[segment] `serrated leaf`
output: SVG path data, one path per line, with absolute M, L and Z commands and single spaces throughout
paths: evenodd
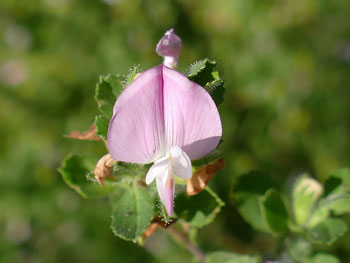
M 212 191 L 207 187 L 205 190 L 198 194 L 193 196 L 188 196 L 184 192 L 177 195 L 175 199 L 175 204 L 174 209 L 177 216 L 187 222 L 192 226 L 197 227 L 202 227 L 212 222 L 220 211 L 222 206 L 224 206 L 223 201 Z
M 197 62 L 193 64 L 187 69 L 186 74 L 189 79 L 195 82 L 205 88 L 211 95 L 213 99 L 217 106 L 220 105 L 223 101 L 225 90 L 223 86 L 224 82 L 220 77 L 217 68 L 217 62 L 213 60 L 210 60 L 206 58 Z
M 63 161 L 61 166 L 58 170 L 62 176 L 65 183 L 85 198 L 96 198 L 103 197 L 111 193 L 115 190 L 115 186 L 106 184 L 101 188 L 97 182 L 87 179 L 90 178 L 94 178 L 94 176 L 91 172 L 91 170 L 87 168 L 84 158 L 78 156 L 73 154 L 69 154 Z
M 119 75 L 108 75 L 106 76 L 100 76 L 99 81 L 96 85 L 95 97 L 96 103 L 97 101 L 99 111 L 108 119 L 112 118 L 113 109 L 116 99 L 120 92 L 121 92 L 122 88 L 120 77 Z
M 219 251 L 221 252 L 213 252 L 207 255 L 207 263 L 258 263 L 262 261 L 259 257 L 255 256 L 243 255 L 230 252 L 223 252 Z
M 104 81 L 108 83 L 112 89 L 112 91 L 116 99 L 118 97 L 123 89 L 123 81 L 122 77 L 118 74 L 116 75 L 112 75 L 110 74 L 105 77 L 104 76 Z
M 140 65 L 136 65 L 131 68 L 130 68 L 128 73 L 123 82 L 124 87 L 126 87 L 130 85 L 135 79 L 140 72 L 141 72 Z
M 261 200 L 263 215 L 266 223 L 270 231 L 275 234 L 279 234 L 285 231 L 287 228 L 288 215 L 287 210 L 281 197 L 274 189 L 269 189 L 266 193 Z
M 267 190 L 271 187 L 276 186 L 275 182 L 268 176 L 259 172 L 255 171 L 240 176 L 237 181 L 233 189 L 234 197 L 238 210 L 244 219 L 257 230 L 261 231 L 270 232 L 268 227 L 263 216 L 261 207 L 260 200 Z
M 307 262 L 310 263 L 340 263 L 340 261 L 334 256 L 330 254 L 323 253 L 319 253 L 314 256 L 308 259 Z
M 188 78 L 192 78 L 196 76 L 200 72 L 206 68 L 208 60 L 207 58 L 194 62 L 196 63 L 191 64 L 189 68 L 186 70 L 185 74 L 186 74 Z
M 111 201 L 113 209 L 112 214 L 112 222 L 111 227 L 115 235 L 123 239 L 135 242 L 140 238 L 150 224 L 154 216 L 154 211 L 153 198 L 149 192 L 143 187 L 136 184 L 131 185 L 117 186 L 117 192 L 111 197 Z
M 328 218 L 326 219 L 310 229 L 309 229 L 308 233 L 308 237 L 311 242 L 319 244 L 325 244 L 330 245 L 345 233 L 347 229 L 347 227 L 346 223 L 342 220 L 338 218 Z
M 96 131 L 96 135 L 105 140 L 107 140 L 107 136 L 109 124 L 109 118 L 108 120 L 105 116 L 99 115 L 97 117 L 96 115 L 95 121 Z
M 294 186 L 293 191 L 293 209 L 296 223 L 301 226 L 302 226 L 306 223 L 315 204 L 319 197 L 323 193 L 323 188 L 321 184 L 312 178 L 307 175 L 302 175 L 297 181 Z

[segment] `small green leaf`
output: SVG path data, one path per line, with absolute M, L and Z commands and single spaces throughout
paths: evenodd
M 277 234 L 284 232 L 287 228 L 288 215 L 287 210 L 281 197 L 275 190 L 271 189 L 266 192 L 266 193 L 261 199 L 263 215 L 266 223 L 272 233 Z
M 340 262 L 337 258 L 330 254 L 323 253 L 319 253 L 314 256 L 308 259 L 307 262 L 310 263 L 340 263 Z
M 206 225 L 212 222 L 215 218 L 216 214 L 220 212 L 221 208 L 224 204 L 222 200 L 212 191 L 208 187 L 197 195 L 189 196 L 184 192 L 177 195 L 175 199 L 175 204 L 174 209 L 177 216 L 187 222 L 192 226 L 197 227 L 201 227 Z
M 347 193 L 350 194 L 350 169 L 348 168 L 344 168 L 336 171 L 326 180 L 325 185 L 325 194 L 326 196 L 332 194 L 343 194 Z
M 96 85 L 95 99 L 98 105 L 98 108 L 103 115 L 107 118 L 109 119 L 112 117 L 113 109 L 117 96 L 119 95 L 122 89 L 121 81 L 119 75 L 108 75 L 106 76 L 100 76 L 99 81 Z
M 106 184 L 102 187 L 99 186 L 97 182 L 88 179 L 92 177 L 91 172 L 87 167 L 88 167 L 86 159 L 73 154 L 69 154 L 63 161 L 61 166 L 58 170 L 62 176 L 66 184 L 76 191 L 85 198 L 94 198 L 103 197 L 113 192 L 116 188 L 112 185 Z
M 308 238 L 309 238 L 311 242 L 319 244 L 325 244 L 330 245 L 345 233 L 347 229 L 347 227 L 346 223 L 342 220 L 338 218 L 328 218 L 326 219 L 310 229 L 309 228 L 308 234 Z
M 122 162 L 118 162 L 115 166 L 113 172 L 113 176 L 118 179 L 123 180 L 127 181 L 125 182 L 130 182 L 139 179 L 143 180 L 145 177 L 149 169 L 149 166 L 145 165 L 135 164 Z
M 293 205 L 295 220 L 298 225 L 303 226 L 307 221 L 313 208 L 319 197 L 323 193 L 323 188 L 321 184 L 307 175 L 304 175 L 299 178 L 294 186 L 293 193 Z
M 256 256 L 242 255 L 230 252 L 223 252 L 219 251 L 221 252 L 213 252 L 207 255 L 207 263 L 257 263 L 262 262 L 260 258 Z
M 327 198 L 324 198 L 320 200 L 319 205 L 320 209 L 325 209 L 329 211 L 331 211 L 336 215 L 342 215 L 348 213 L 350 213 L 350 194 L 347 193 L 343 194 L 336 194 L 328 195 Z
M 222 158 L 223 155 L 221 150 L 219 149 L 217 149 L 215 150 L 209 154 L 202 158 L 201 159 L 192 161 L 192 167 L 200 167 L 207 164 L 220 158 Z
M 328 209 L 324 209 L 319 207 L 317 207 L 312 213 L 305 226 L 308 228 L 311 228 L 318 224 L 324 220 L 329 216 L 329 212 Z
M 133 67 L 129 69 L 129 72 L 123 82 L 124 87 L 128 87 L 135 79 L 137 75 L 137 74 L 141 72 L 140 65 L 137 65 L 133 66 Z
M 206 58 L 197 62 L 193 64 L 187 69 L 186 74 L 189 79 L 195 82 L 205 88 L 211 95 L 213 99 L 217 106 L 223 102 L 225 90 L 224 86 L 224 81 L 220 77 L 217 68 L 217 62 L 213 60 L 210 60 Z
M 233 194 L 234 192 L 234 199 L 236 203 L 238 210 L 244 219 L 257 230 L 260 231 L 270 232 L 268 227 L 263 216 L 262 209 L 260 204 L 260 200 L 267 190 L 271 187 L 276 186 L 275 182 L 268 176 L 259 172 L 255 171 L 240 176 L 237 181 L 234 187 Z
M 209 59 L 205 58 L 207 59 L 204 59 L 197 61 L 194 63 L 187 69 L 185 74 L 186 74 L 188 78 L 193 78 L 197 76 L 201 71 L 204 71 L 207 66 Z M 206 84 L 206 83 L 207 82 L 203 83 Z
M 289 256 L 294 260 L 298 262 L 304 262 L 306 258 L 308 258 L 311 254 L 312 250 L 312 246 L 310 243 L 303 239 L 298 239 L 290 242 L 287 249 Z
M 112 223 L 111 227 L 115 235 L 123 239 L 135 242 L 139 239 L 151 222 L 154 216 L 154 207 L 153 198 L 149 192 L 143 187 L 136 184 L 131 185 L 119 185 L 115 194 L 111 196 L 111 201 L 113 209 L 112 214 Z
M 104 76 L 104 81 L 108 83 L 112 89 L 112 91 L 116 99 L 118 97 L 123 89 L 123 82 L 122 78 L 119 74 L 115 75 L 112 75 L 110 74 L 105 77 Z
M 100 137 L 105 140 L 107 140 L 107 136 L 109 123 L 109 119 L 101 115 L 97 115 L 95 119 L 96 135 Z

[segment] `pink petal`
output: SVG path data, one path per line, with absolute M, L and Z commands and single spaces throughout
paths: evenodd
M 181 150 L 181 148 L 177 146 L 173 146 L 170 150 L 171 162 L 174 174 L 179 177 L 187 180 L 191 178 L 192 176 L 192 167 L 191 162 L 189 158 L 185 152 Z
M 164 58 L 164 65 L 165 65 L 172 68 L 176 66 L 180 54 L 181 48 L 181 39 L 174 33 L 174 29 L 169 29 L 171 30 L 167 31 L 158 43 L 156 48 L 156 52 L 161 56 Z
M 108 145 L 111 156 L 118 161 L 144 164 L 152 162 L 158 153 L 162 152 L 161 146 L 164 139 L 164 124 L 163 93 L 162 65 L 152 68 L 146 71 L 127 87 L 120 95 L 114 107 L 114 115 L 109 124 L 108 137 Z
M 173 208 L 174 190 L 174 179 L 173 177 L 171 165 L 169 165 L 165 175 L 161 176 L 157 176 L 156 179 L 157 188 L 159 196 L 164 205 L 169 216 L 172 216 L 173 212 Z
M 216 106 L 210 95 L 204 88 L 189 80 L 184 76 L 178 72 L 164 66 L 163 68 L 164 102 L 164 115 L 166 139 L 169 146 L 175 145 L 181 147 L 187 154 L 191 160 L 200 158 L 208 154 L 216 148 L 220 140 L 222 133 L 222 129 L 220 117 Z
M 222 132 L 221 122 L 217 108 L 210 95 L 200 86 L 176 71 L 161 65 L 146 71 L 121 93 L 114 107 L 114 114 L 109 126 L 108 137 L 108 146 L 113 159 L 120 161 L 145 164 L 152 162 L 167 154 L 172 146 L 179 146 L 187 154 L 190 159 L 199 159 L 215 149 L 219 142 Z

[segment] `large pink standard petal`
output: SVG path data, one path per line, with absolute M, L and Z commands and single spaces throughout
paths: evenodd
M 107 140 L 110 153 L 114 160 L 120 161 L 143 164 L 152 162 L 156 154 L 161 152 L 162 143 L 164 134 L 163 83 L 162 76 L 162 69 L 159 65 L 146 71 L 128 86 L 120 95 L 115 103 L 113 116 L 109 125 Z
M 163 67 L 164 95 L 164 114 L 166 138 L 168 145 L 175 145 L 180 147 L 188 155 L 191 160 L 198 159 L 205 156 L 216 148 L 220 140 L 222 133 L 222 129 L 220 117 L 216 106 L 213 100 L 209 94 L 204 88 L 188 79 L 178 72 L 167 67 Z
M 219 114 L 215 104 L 210 95 L 199 85 L 189 80 L 178 72 L 163 65 L 159 65 L 146 71 L 123 91 L 115 104 L 113 117 L 110 123 L 108 133 L 108 144 L 111 155 L 115 160 L 136 163 L 147 163 L 152 162 L 162 156 L 166 155 L 172 146 L 178 146 L 184 150 L 190 159 L 199 159 L 215 149 L 218 144 L 222 134 L 222 128 Z

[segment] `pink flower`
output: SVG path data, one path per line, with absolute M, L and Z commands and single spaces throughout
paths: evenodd
M 118 161 L 141 164 L 154 163 L 146 175 L 146 183 L 150 184 L 155 178 L 159 196 L 169 215 L 173 215 L 174 181 L 174 175 L 184 179 L 190 179 L 192 175 L 191 160 L 202 158 L 216 148 L 222 135 L 222 129 L 220 117 L 214 101 L 204 88 L 186 78 L 180 73 L 162 64 L 146 71 L 129 85 L 120 95 L 115 104 L 112 118 L 109 125 L 108 136 L 108 144 L 111 156 Z
M 163 57 L 164 59 L 163 64 L 168 67 L 173 68 L 177 65 L 177 62 L 180 54 L 181 48 L 181 39 L 174 33 L 174 29 L 169 29 L 164 35 L 158 43 L 156 49 L 157 54 Z

